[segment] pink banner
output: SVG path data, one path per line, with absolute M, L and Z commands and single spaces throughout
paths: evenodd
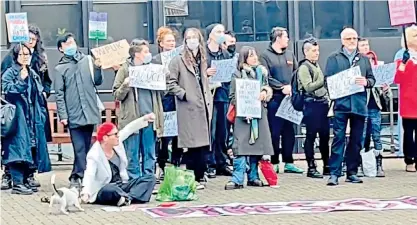
M 415 5 L 413 0 L 390 0 L 388 1 L 389 5 L 389 10 L 391 26 L 397 26 L 409 24 L 416 23 L 416 14 Z

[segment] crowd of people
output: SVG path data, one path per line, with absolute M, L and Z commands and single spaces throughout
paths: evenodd
M 232 31 L 226 31 L 222 24 L 213 24 L 208 26 L 203 34 L 199 29 L 189 28 L 184 31 L 181 53 L 173 58 L 166 68 L 166 91 L 161 91 L 130 87 L 129 67 L 151 64 L 163 64 L 160 54 L 152 57 L 147 40 L 136 39 L 131 42 L 126 62 L 120 65 L 114 65 L 115 77 L 112 90 L 115 100 L 119 102 L 120 112 L 117 116 L 117 125 L 108 122 L 101 125 L 101 105 L 96 86 L 102 85 L 103 79 L 101 61 L 79 51 L 74 35 L 67 33 L 57 39 L 57 48 L 63 55 L 55 69 L 54 86 L 59 122 L 68 127 L 74 152 L 74 166 L 69 178 L 70 185 L 79 187 L 85 202 L 116 205 L 127 205 L 132 201 L 148 202 L 155 183 L 164 179 L 163 171 L 168 162 L 177 167 L 184 165 L 193 172 L 199 189 L 204 189 L 206 181 L 220 175 L 231 176 L 230 181 L 225 184 L 225 190 L 244 188 L 245 172 L 248 186 L 265 187 L 258 173 L 259 160 L 269 160 L 275 167 L 276 174 L 280 172 L 280 154 L 284 164 L 283 173 L 304 173 L 303 169 L 294 164 L 293 153 L 295 142 L 295 124 L 275 115 L 285 97 L 290 96 L 296 91 L 300 91 L 304 97 L 303 122 L 306 126 L 304 149 L 307 161 L 306 177 L 317 178 L 328 176 L 327 186 L 338 185 L 340 177 L 346 175 L 346 182 L 363 183 L 360 150 L 373 151 L 376 157 L 378 177 L 385 177 L 382 165 L 381 112 L 385 104 L 384 98 L 391 95 L 390 84 L 376 87 L 372 67 L 378 65 L 376 53 L 370 50 L 369 40 L 359 37 L 353 28 L 344 28 L 341 33 L 341 47 L 328 57 L 324 71 L 319 67 L 320 47 L 315 37 L 306 38 L 302 46 L 303 59 L 299 61 L 288 47 L 289 43 L 288 31 L 281 27 L 274 27 L 269 34 L 270 46 L 263 52 L 258 52 L 255 47 L 244 46 L 236 54 L 236 37 Z M 4 172 L 1 190 L 12 189 L 13 194 L 33 194 L 41 184 L 34 177 L 35 172 L 41 173 L 52 171 L 48 153 L 47 144 L 51 139 L 47 105 L 52 83 L 48 72 L 47 59 L 38 27 L 30 26 L 30 42 L 14 45 L 2 63 L 2 90 L 7 102 L 16 106 L 16 129 L 13 135 L 2 138 L 2 144 Z M 407 172 L 416 172 L 417 162 L 417 26 L 407 28 L 402 40 L 404 48 L 397 62 L 395 82 L 401 86 L 400 99 L 400 111 L 404 132 L 403 148 Z M 234 113 L 239 106 L 236 91 L 236 82 L 239 78 L 260 81 L 259 99 L 261 103 L 261 118 L 236 117 Z M 364 87 L 365 91 L 336 99 L 329 99 L 326 78 L 356 66 L 360 68 L 361 74 L 353 83 Z M 235 72 L 230 82 L 214 83 L 209 80 L 221 69 L 214 66 L 213 61 L 231 59 L 238 58 Z M 157 41 L 159 53 L 172 51 L 181 44 L 176 43 L 176 34 L 169 27 L 158 28 Z M 178 137 L 162 137 L 164 126 L 164 112 L 177 112 Z M 318 134 L 320 142 L 319 146 L 324 167 L 319 172 L 314 156 L 315 141 Z M 291 79 L 298 74 L 298 90 L 292 90 Z M 97 141 L 91 146 L 92 136 L 96 125 L 100 125 L 97 129 Z M 330 147 L 330 126 L 331 122 L 334 136 Z M 350 124 L 350 137 L 346 144 L 346 133 Z M 374 144 L 371 150 L 370 143 L 372 138 Z

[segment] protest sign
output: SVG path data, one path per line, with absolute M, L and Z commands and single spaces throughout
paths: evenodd
M 411 24 L 416 23 L 416 15 L 415 4 L 413 0 L 388 0 L 390 20 L 391 26 L 397 26 Z
M 95 57 L 95 58 L 100 59 L 101 64 L 103 69 L 106 69 L 111 67 L 115 65 L 119 65 L 125 62 L 129 55 L 128 50 L 129 52 L 129 44 L 126 39 L 125 39 L 106 45 L 97 48 L 91 49 L 91 51 Z
M 178 131 L 177 116 L 177 112 L 175 111 L 171 111 L 173 112 L 164 112 L 164 122 L 163 137 L 171 137 L 178 136 Z
M 261 118 L 261 101 L 259 100 L 260 90 L 260 82 L 256 80 L 242 79 L 236 79 L 236 99 L 237 117 Z
M 376 80 L 375 87 L 380 87 L 384 84 L 391 85 L 394 81 L 396 70 L 396 63 L 388 63 L 390 64 L 379 65 L 372 68 L 373 69 L 373 73 Z
M 8 39 L 10 43 L 23 42 L 28 42 L 29 40 L 29 31 L 28 26 L 27 13 L 25 12 L 21 12 L 23 13 L 9 13 L 5 15 L 6 17 L 6 23 L 7 27 Z
M 212 60 L 211 63 L 211 67 L 215 67 L 216 69 L 216 74 L 210 78 L 210 82 L 212 83 L 217 82 L 230 82 L 231 80 L 232 75 L 236 72 L 237 68 L 237 57 L 232 57 L 234 58 L 223 60 Z
M 153 90 L 166 90 L 166 79 L 165 68 L 163 65 L 153 64 L 147 64 L 149 65 L 133 66 L 129 67 L 129 77 L 130 87 L 134 87 L 139 88 Z
M 295 110 L 292 105 L 291 100 L 289 96 L 286 96 L 282 101 L 277 111 L 275 116 L 277 116 L 296 124 L 299 125 L 301 124 L 303 117 L 303 112 Z
M 331 100 L 337 99 L 351 95 L 359 92 L 363 92 L 365 87 L 355 84 L 355 79 L 361 76 L 361 72 L 359 66 L 355 66 L 355 67 L 345 70 L 327 78 L 327 84 L 329 95 Z
M 176 56 L 180 54 L 183 49 L 183 46 L 180 46 L 172 50 L 160 53 L 161 59 L 162 64 L 166 66 L 168 66 L 172 59 Z
M 89 39 L 104 40 L 108 39 L 107 38 L 107 13 L 105 12 L 90 12 L 89 19 L 89 29 L 88 33 L 89 35 Z

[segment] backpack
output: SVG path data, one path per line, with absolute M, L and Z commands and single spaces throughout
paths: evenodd
M 307 60 L 302 60 L 299 65 L 298 69 L 294 71 L 291 82 L 291 89 L 292 93 L 291 98 L 291 102 L 292 104 L 294 109 L 298 111 L 303 111 L 304 107 L 305 97 L 305 92 L 302 87 L 300 90 L 298 82 L 299 80 L 298 71 L 301 65 L 306 65 L 312 78 L 313 78 L 313 72 L 314 72 L 310 65 L 307 63 L 303 63 Z

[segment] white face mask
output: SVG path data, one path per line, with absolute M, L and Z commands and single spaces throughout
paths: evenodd
M 193 51 L 198 49 L 199 45 L 199 40 L 196 38 L 191 38 L 187 40 L 186 43 L 188 48 Z

